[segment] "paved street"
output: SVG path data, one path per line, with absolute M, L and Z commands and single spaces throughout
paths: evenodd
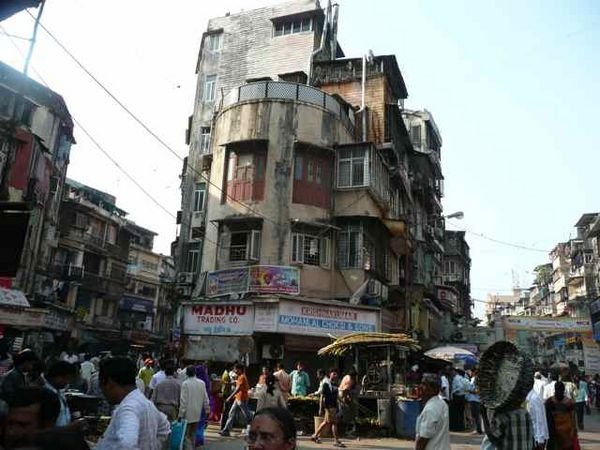
M 414 448 L 414 441 L 395 439 L 367 439 L 365 440 L 348 440 L 344 441 L 349 449 L 365 450 L 410 449 Z M 600 448 L 600 413 L 595 410 L 593 415 L 585 417 L 586 431 L 580 433 L 580 441 L 582 449 L 587 450 L 595 450 Z M 221 438 L 216 434 L 217 428 L 211 425 L 208 432 L 208 442 L 206 448 L 210 450 L 242 450 L 244 447 L 244 440 L 237 438 Z M 465 433 L 451 433 L 452 450 L 466 450 L 479 449 L 482 437 Z M 330 440 L 324 439 L 322 444 L 314 444 L 305 435 L 299 438 L 299 449 L 334 449 Z

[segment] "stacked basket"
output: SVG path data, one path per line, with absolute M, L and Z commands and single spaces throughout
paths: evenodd
M 503 409 L 507 410 L 518 408 L 525 400 L 533 385 L 534 371 L 532 359 L 513 344 L 505 341 L 499 341 L 486 350 L 481 357 L 477 382 L 482 402 L 486 408 L 497 410 Z

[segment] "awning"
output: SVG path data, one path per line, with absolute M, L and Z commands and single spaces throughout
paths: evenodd
M 392 235 L 392 236 L 397 237 L 401 236 L 403 237 L 407 237 L 407 229 L 406 222 L 402 220 L 398 220 L 384 219 L 383 221 L 386 226 Z
M 12 306 L 21 307 L 31 307 L 25 295 L 22 291 L 10 289 L 0 288 L 0 305 Z

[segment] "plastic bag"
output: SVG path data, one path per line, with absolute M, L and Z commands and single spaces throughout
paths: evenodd
M 181 420 L 179 421 L 173 421 L 171 424 L 171 430 L 169 450 L 183 450 L 184 443 L 186 434 L 187 424 L 187 420 Z

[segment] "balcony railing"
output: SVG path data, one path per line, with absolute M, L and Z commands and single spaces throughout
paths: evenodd
M 110 242 L 101 237 L 94 235 L 76 227 L 71 227 L 67 236 L 71 239 L 80 241 L 106 251 L 112 255 L 116 256 L 123 259 L 127 259 L 129 250 L 128 248 L 124 248 L 116 244 Z
M 56 278 L 68 281 L 75 280 L 80 280 L 83 276 L 85 272 L 85 268 L 82 266 L 78 266 L 70 264 L 53 264 L 49 266 L 48 271 L 49 275 Z
M 354 124 L 355 120 L 353 110 L 345 106 L 337 99 L 316 88 L 310 86 L 295 83 L 274 81 L 261 81 L 245 84 L 233 89 L 222 98 L 220 109 L 222 109 L 237 103 L 250 100 L 267 99 L 282 99 L 300 101 L 322 107 L 338 117 L 352 134 L 354 133 Z

